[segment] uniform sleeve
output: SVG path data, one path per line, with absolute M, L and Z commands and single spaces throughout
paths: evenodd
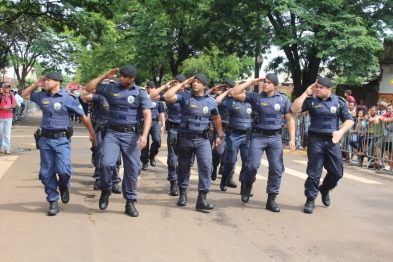
M 164 107 L 162 102 L 158 102 L 158 112 L 160 113 L 164 113 L 165 112 Z
M 347 104 L 340 99 L 339 100 L 340 110 L 340 114 L 339 116 L 341 121 L 344 122 L 347 120 L 352 120 L 353 122 L 353 118 L 348 108 Z
M 309 111 L 310 110 L 310 106 L 309 104 L 312 99 L 313 98 L 306 98 L 306 99 L 303 103 L 301 110 L 302 110 L 301 112 Z
M 215 99 L 210 97 L 211 101 L 212 101 L 211 104 L 211 115 L 218 115 L 219 113 L 217 104 L 215 100 Z
M 92 103 L 94 104 L 98 104 L 100 103 L 101 95 L 98 94 L 94 94 L 93 92 L 92 97 Z
M 35 103 L 41 108 L 41 100 L 40 93 L 42 92 L 32 92 L 30 95 L 30 100 Z
M 186 99 L 189 97 L 189 93 L 187 92 L 183 92 L 182 94 L 178 93 L 176 94 L 177 96 L 177 101 L 180 105 L 182 108 L 184 104 Z
M 159 96 L 159 101 L 165 101 L 164 96 L 163 98 L 164 94 L 165 93 L 160 93 Z
M 246 97 L 245 102 L 247 102 L 253 107 L 255 106 L 257 101 L 258 95 L 257 93 L 253 92 L 246 92 Z
M 68 95 L 67 99 L 66 97 L 65 105 L 69 111 L 70 111 L 75 114 L 79 117 L 85 115 L 83 109 L 82 105 L 80 104 L 79 100 L 70 95 Z
M 108 98 L 110 94 L 111 90 L 111 86 L 114 84 L 107 84 L 101 83 L 97 86 L 96 91 L 96 93 L 99 94 L 103 95 L 106 98 Z
M 143 110 L 148 109 L 152 109 L 153 107 L 153 105 L 150 98 L 148 94 L 145 90 L 141 90 L 140 99 L 141 99 L 140 104 L 140 108 Z
M 291 103 L 289 101 L 288 97 L 284 95 L 285 96 L 283 96 L 285 100 L 284 104 L 284 108 L 283 112 L 284 114 L 288 114 L 291 113 L 290 107 L 291 109 Z

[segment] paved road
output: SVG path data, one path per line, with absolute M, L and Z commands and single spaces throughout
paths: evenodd
M 281 191 L 277 201 L 281 209 L 281 213 L 273 213 L 265 209 L 266 199 L 266 159 L 262 162 L 253 191 L 255 196 L 246 205 L 240 201 L 239 188 L 221 192 L 219 188 L 219 178 L 214 182 L 207 199 L 216 206 L 209 214 L 194 211 L 197 195 L 197 168 L 193 167 L 187 207 L 176 207 L 177 198 L 169 196 L 169 184 L 167 180 L 165 144 L 161 149 L 157 159 L 158 165 L 142 172 L 138 184 L 138 199 L 137 208 L 140 214 L 139 218 L 132 218 L 124 214 L 125 201 L 121 195 L 112 195 L 108 209 L 102 212 L 98 207 L 99 191 L 93 191 L 92 166 L 90 159 L 89 143 L 86 130 L 79 123 L 75 123 L 75 133 L 72 139 L 74 175 L 71 182 L 71 201 L 68 205 L 60 204 L 60 213 L 54 217 L 46 216 L 48 207 L 42 185 L 38 179 L 39 153 L 35 148 L 32 134 L 39 124 L 40 111 L 34 116 L 30 116 L 12 130 L 12 153 L 9 157 L 0 152 L 0 261 L 294 261 L 392 261 L 393 251 L 393 177 L 354 167 L 346 167 L 344 176 L 339 185 L 331 194 L 332 206 L 325 208 L 318 197 L 313 215 L 306 215 L 302 211 L 305 200 L 303 188 L 307 160 L 305 154 L 284 154 L 286 171 L 283 177 Z

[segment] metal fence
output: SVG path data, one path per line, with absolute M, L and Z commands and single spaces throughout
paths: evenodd
M 341 151 L 343 152 L 343 160 L 347 162 L 349 165 L 360 166 L 365 168 L 369 168 L 381 170 L 386 168 L 386 172 L 393 175 L 393 157 L 392 153 L 393 133 L 393 122 L 387 123 L 381 121 L 382 117 L 378 117 L 378 120 L 370 122 L 364 119 L 356 119 L 354 124 L 349 131 L 345 134 L 340 142 Z M 305 113 L 294 114 L 294 118 L 296 125 L 296 142 L 295 140 L 296 149 L 305 150 L 307 149 L 308 141 L 308 128 L 310 124 L 310 118 L 307 112 Z M 286 125 L 284 125 L 283 132 L 283 143 L 286 144 L 289 139 L 288 131 Z

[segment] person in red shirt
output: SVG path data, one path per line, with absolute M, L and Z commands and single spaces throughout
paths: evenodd
M 354 97 L 352 95 L 352 90 L 345 90 L 344 96 L 347 102 L 350 101 L 355 101 L 355 105 L 356 105 L 356 101 Z
M 5 82 L 2 87 L 3 91 L 0 95 L 0 150 L 6 154 L 10 154 L 10 149 L 11 131 L 13 115 L 12 112 L 12 106 L 18 107 L 18 105 L 15 98 L 10 92 L 11 85 Z

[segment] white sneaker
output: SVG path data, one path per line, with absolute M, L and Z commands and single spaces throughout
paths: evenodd
M 6 154 L 10 154 L 10 151 L 9 150 L 5 150 L 4 153 Z

